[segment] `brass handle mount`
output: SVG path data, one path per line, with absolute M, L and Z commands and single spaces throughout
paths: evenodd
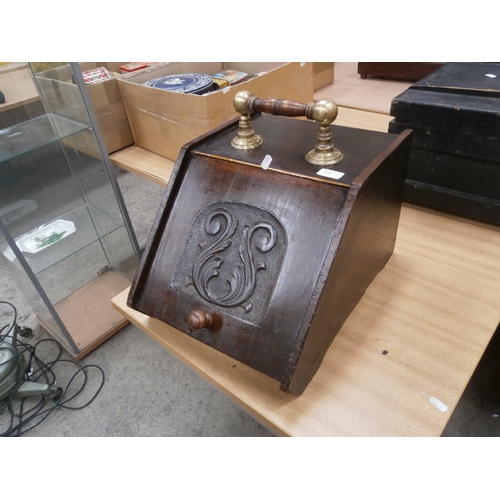
M 338 109 L 336 103 L 331 99 L 322 99 L 305 104 L 290 100 L 276 98 L 264 99 L 253 96 L 247 91 L 240 91 L 234 96 L 233 104 L 237 112 L 241 113 L 238 134 L 231 142 L 232 146 L 237 149 L 253 149 L 258 147 L 263 143 L 263 139 L 254 132 L 251 123 L 251 113 L 263 113 L 291 117 L 299 117 L 303 116 L 319 123 L 318 139 L 313 150 L 306 154 L 305 159 L 310 163 L 316 165 L 330 165 L 338 163 L 343 159 L 343 155 L 334 145 L 332 139 L 331 125 L 338 115 Z

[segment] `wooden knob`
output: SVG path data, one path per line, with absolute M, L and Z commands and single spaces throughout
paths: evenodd
M 190 328 L 194 330 L 200 330 L 206 328 L 214 330 L 220 328 L 221 324 L 220 318 L 217 314 L 213 313 L 209 313 L 199 310 L 195 310 L 190 313 L 188 317 L 187 322 Z

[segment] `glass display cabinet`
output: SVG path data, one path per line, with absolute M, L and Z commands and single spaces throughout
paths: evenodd
M 44 111 L 38 116 L 0 128 L 0 257 L 10 269 L 14 279 L 34 311 L 38 322 L 76 359 L 80 359 L 122 328 L 128 322 L 111 306 L 110 299 L 129 285 L 137 267 L 140 251 L 83 79 L 78 63 L 28 63 L 26 75 L 33 81 Z

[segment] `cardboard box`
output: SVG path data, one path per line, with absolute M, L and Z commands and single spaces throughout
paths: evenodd
M 234 94 L 242 90 L 247 90 L 256 96 L 263 98 L 282 98 L 307 103 L 313 100 L 312 63 L 204 62 L 163 63 L 139 72 L 121 76 L 117 79 L 135 143 L 143 148 L 172 160 L 176 159 L 180 150 L 184 144 L 239 116 L 233 105 Z M 204 95 L 183 94 L 147 87 L 141 84 L 151 79 L 166 75 L 195 72 L 213 74 L 223 69 L 232 69 L 249 73 L 267 72 L 251 80 Z
M 117 77 L 106 81 L 92 83 L 87 85 L 87 90 L 93 105 L 105 144 L 109 153 L 111 153 L 133 144 L 134 140 L 120 92 L 117 82 Z M 85 63 L 81 62 L 79 67 L 84 71 L 98 67 L 106 67 L 109 71 L 120 73 L 119 66 L 123 65 L 123 62 L 103 62 Z
M 116 77 L 109 80 L 87 84 L 86 88 L 93 106 L 108 153 L 111 153 L 133 144 L 134 141 L 117 82 Z M 71 68 L 67 65 L 63 65 L 37 73 L 38 81 L 45 94 L 47 104 L 50 112 L 79 121 L 88 122 L 86 111 L 82 107 L 82 100 L 78 88 L 73 84 Z M 96 154 L 98 148 L 94 139 L 93 132 L 83 132 L 72 138 L 70 142 L 91 154 Z M 80 64 L 80 69 L 84 71 L 103 66 L 110 71 L 118 72 L 118 68 L 122 63 L 114 63 L 88 62 Z
M 333 83 L 334 81 L 334 62 L 313 62 L 313 82 L 315 91 Z

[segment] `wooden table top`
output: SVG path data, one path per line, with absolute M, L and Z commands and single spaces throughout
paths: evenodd
M 127 288 L 113 299 L 113 305 L 133 323 L 227 395 L 277 435 L 292 436 L 440 436 L 500 321 L 500 228 L 404 205 L 394 254 L 373 282 L 335 339 L 317 373 L 304 393 L 298 397 L 281 392 L 277 382 L 157 320 L 126 307 Z

